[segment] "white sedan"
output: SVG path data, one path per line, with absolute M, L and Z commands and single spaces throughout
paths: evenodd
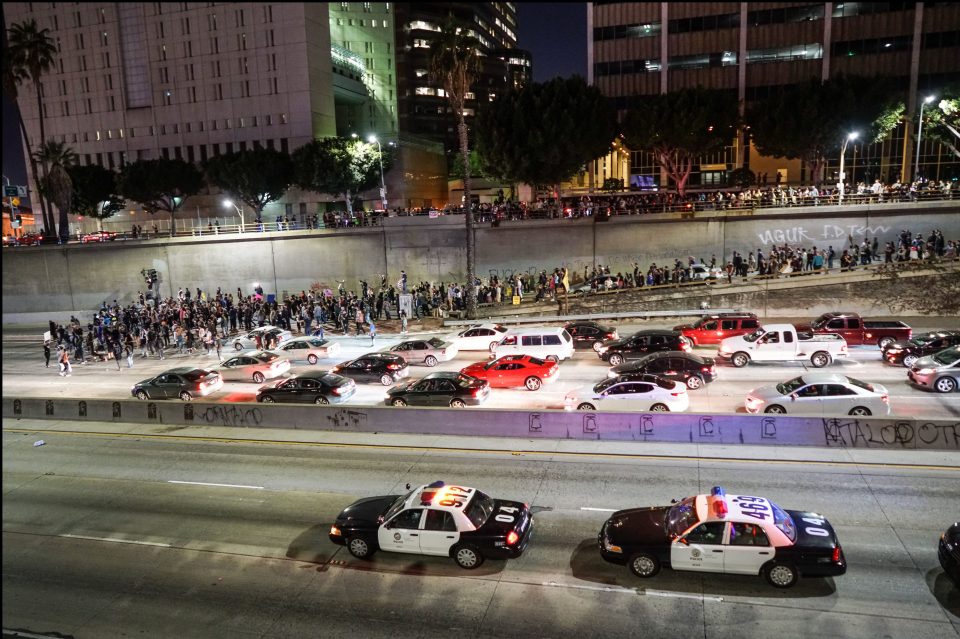
M 293 337 L 291 332 L 275 326 L 267 325 L 268 326 L 259 327 L 244 335 L 237 336 L 234 340 L 235 349 L 238 351 L 257 348 L 256 339 L 259 334 L 261 338 L 261 348 L 266 347 L 269 336 L 275 337 L 277 344 L 282 344 Z
M 761 387 L 748 392 L 744 406 L 749 413 L 766 413 L 826 416 L 843 415 L 865 416 L 890 414 L 889 394 L 884 386 L 833 373 L 808 373 L 779 384 Z
M 689 406 L 689 398 L 685 384 L 668 380 L 652 375 L 643 375 L 634 377 L 626 376 L 604 380 L 594 386 L 572 391 L 565 396 L 565 410 L 664 412 L 685 411 Z
M 311 336 L 303 336 L 286 340 L 277 348 L 271 351 L 288 360 L 305 361 L 312 365 L 316 364 L 319 360 L 333 357 L 339 352 L 341 347 L 340 343 Z
M 275 378 L 290 370 L 290 362 L 271 352 L 263 351 L 249 351 L 229 358 L 222 362 L 218 370 L 224 380 L 241 381 L 251 381 L 255 383 L 262 383 L 267 379 Z
M 459 351 L 492 351 L 508 331 L 507 327 L 492 323 L 485 323 L 471 326 L 455 334 L 445 337 L 444 340 L 451 343 Z

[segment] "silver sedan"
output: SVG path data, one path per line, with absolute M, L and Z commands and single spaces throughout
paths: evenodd
M 287 360 L 306 361 L 313 366 L 321 359 L 331 358 L 340 351 L 341 345 L 337 342 L 310 336 L 305 336 L 289 339 L 272 352 Z
M 290 370 L 290 362 L 271 352 L 265 351 L 249 351 L 229 358 L 221 363 L 218 369 L 224 380 L 241 381 L 251 381 L 259 384 L 266 380 L 277 377 Z
M 434 338 L 427 340 L 408 340 L 392 346 L 388 351 L 404 358 L 408 364 L 418 364 L 422 363 L 430 367 L 436 366 L 438 362 L 446 362 L 452 360 L 458 353 L 458 348 L 450 342 L 444 341 L 438 338 Z
M 831 373 L 808 373 L 779 384 L 762 387 L 749 391 L 745 401 L 746 410 L 750 413 L 770 413 L 826 416 L 847 415 L 861 416 L 878 415 L 890 415 L 889 393 L 883 385 L 869 383 L 842 375 Z

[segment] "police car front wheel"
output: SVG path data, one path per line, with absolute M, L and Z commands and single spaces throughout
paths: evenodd
M 374 550 L 367 540 L 359 537 L 354 537 L 347 540 L 347 548 L 352 555 L 360 559 L 365 559 L 370 557 L 374 552 Z
M 480 566 L 484 561 L 483 555 L 474 547 L 467 545 L 461 545 L 454 548 L 453 556 L 456 562 L 461 568 L 468 569 L 474 569 Z
M 636 553 L 629 558 L 629 569 L 637 576 L 643 578 L 653 577 L 660 571 L 661 565 L 659 561 L 655 556 L 645 553 Z
M 789 564 L 783 563 L 771 564 L 767 566 L 764 572 L 766 580 L 773 586 L 779 588 L 787 588 L 791 587 L 797 582 L 799 575 L 795 567 Z

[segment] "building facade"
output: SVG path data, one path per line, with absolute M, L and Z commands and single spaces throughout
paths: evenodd
M 16 2 L 4 4 L 5 26 L 33 19 L 50 33 L 57 46 L 55 65 L 40 81 L 46 139 L 64 143 L 78 154 L 80 164 L 98 164 L 113 170 L 136 160 L 175 158 L 197 163 L 219 154 L 263 147 L 289 152 L 314 139 L 354 133 L 366 140 L 372 134 L 394 155 L 394 167 L 386 176 L 389 207 L 443 206 L 447 198 L 445 142 L 452 130 L 446 100 L 424 76 L 429 48 L 422 42 L 450 10 L 473 26 L 482 45 L 492 52 L 514 48 L 515 11 L 511 3 L 286 3 L 262 2 L 240 3 L 38 3 Z M 296 219 L 341 206 L 330 196 L 291 189 L 283 199 L 266 207 L 265 218 L 281 215 Z M 519 75 L 513 58 L 488 55 L 479 99 L 486 99 Z M 222 208 L 219 195 L 191 197 L 198 224 L 205 225 L 212 218 L 240 222 L 235 210 Z M 40 116 L 31 88 L 22 90 L 19 105 L 31 141 L 38 147 Z M 376 189 L 365 195 L 370 207 L 380 207 Z M 132 217 L 125 211 L 127 225 L 142 218 L 135 208 Z
M 893 78 L 908 94 L 906 120 L 881 144 L 852 144 L 853 166 L 849 181 L 912 179 L 917 115 L 923 96 L 937 94 L 947 87 L 960 85 L 960 4 L 941 2 L 863 2 L 811 3 L 785 2 L 651 3 L 595 2 L 588 6 L 588 79 L 624 109 L 632 96 L 662 93 L 700 85 L 735 93 L 742 109 L 779 86 L 801 82 L 813 77 L 825 80 L 838 74 Z M 780 171 L 787 182 L 799 183 L 810 179 L 798 161 L 761 157 L 743 135 L 722 152 L 701 160 L 690 184 L 708 187 L 719 185 L 731 169 L 746 166 L 758 174 L 776 175 Z M 949 148 L 925 138 L 920 150 L 920 174 L 930 179 L 957 179 L 960 163 Z M 666 184 L 649 153 L 632 152 L 631 175 L 651 176 Z M 835 173 L 839 158 L 831 158 L 827 175 Z

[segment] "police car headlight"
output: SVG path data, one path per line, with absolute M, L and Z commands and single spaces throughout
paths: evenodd
M 335 525 L 333 525 L 330 530 L 330 535 L 337 536 L 341 536 L 342 534 L 341 530 Z
M 608 552 L 621 553 L 623 552 L 621 547 L 617 545 L 611 544 L 608 540 L 604 539 L 603 544 L 604 542 L 604 547 Z

